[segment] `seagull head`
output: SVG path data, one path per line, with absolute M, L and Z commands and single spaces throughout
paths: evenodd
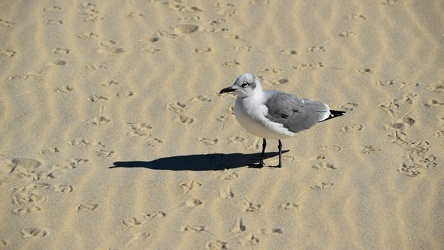
M 230 87 L 225 88 L 221 90 L 219 94 L 230 92 L 234 92 L 235 93 L 240 97 L 247 97 L 252 95 L 256 92 L 259 91 L 260 93 L 261 89 L 260 79 L 256 76 L 250 73 L 245 73 L 237 78 L 233 85 Z

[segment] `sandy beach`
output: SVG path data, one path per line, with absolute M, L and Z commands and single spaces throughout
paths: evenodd
M 0 229 L 0 249 L 346 249 L 444 249 L 444 2 L 437 0 L 355 0 L 351 1 L 325 0 L 249 0 L 245 1 L 163 0 L 88 1 L 21 0 L 0 2 Z M 234 94 L 217 94 L 246 71 L 261 77 L 263 89 L 274 89 L 327 103 L 334 109 L 346 111 L 344 116 L 319 124 L 284 141 L 283 168 L 248 168 L 248 164 L 259 161 L 262 140 L 243 129 L 233 116 Z M 277 140 L 268 140 L 265 165 L 277 164 Z

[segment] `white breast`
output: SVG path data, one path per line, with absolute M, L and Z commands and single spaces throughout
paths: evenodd
M 236 118 L 241 125 L 249 132 L 257 136 L 262 138 L 273 139 L 284 139 L 294 135 L 294 133 L 285 128 L 282 124 L 279 124 L 271 121 L 264 116 L 268 113 L 267 108 L 263 103 L 260 98 L 244 97 L 246 98 L 238 97 L 235 102 L 234 113 Z

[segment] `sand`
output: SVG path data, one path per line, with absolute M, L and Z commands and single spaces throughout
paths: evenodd
M 389 0 L 367 1 L 293 0 L 203 1 L 180 0 L 82 1 L 0 1 L 0 132 L 0 249 L 442 249 L 444 245 L 444 142 L 444 9 L 442 1 Z M 318 125 L 283 142 L 283 169 L 253 169 L 246 166 L 259 160 L 261 140 L 242 129 L 233 115 L 234 95 L 217 95 L 222 88 L 230 86 L 239 75 L 249 71 L 261 77 L 264 89 L 275 89 L 326 102 L 333 108 L 347 111 L 346 115 Z M 277 141 L 268 140 L 266 165 L 277 164 Z

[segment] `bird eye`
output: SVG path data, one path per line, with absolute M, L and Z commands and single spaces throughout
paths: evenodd
M 244 88 L 249 85 L 247 82 L 245 82 L 240 86 L 243 88 Z

